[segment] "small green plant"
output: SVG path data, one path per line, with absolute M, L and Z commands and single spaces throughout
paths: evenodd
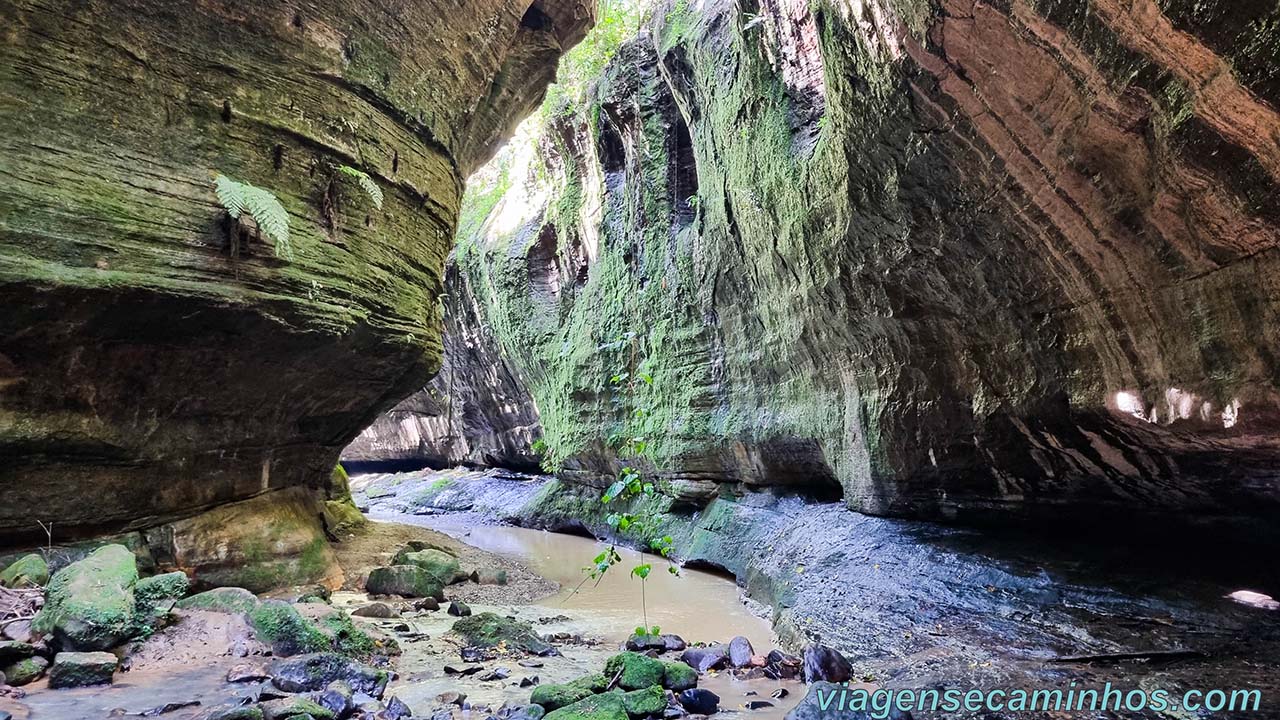
M 290 242 L 288 213 L 272 193 L 264 189 L 218 174 L 215 179 L 215 193 L 219 201 L 228 214 L 237 224 L 237 229 L 242 226 L 244 214 L 252 218 L 259 232 L 272 240 L 276 256 L 289 260 L 293 260 L 293 250 Z M 233 231 L 233 255 L 237 254 L 239 233 Z
M 375 181 L 365 172 L 356 168 L 346 165 L 339 165 L 336 170 L 341 174 L 354 180 L 368 196 L 378 210 L 382 209 L 384 196 L 382 191 Z

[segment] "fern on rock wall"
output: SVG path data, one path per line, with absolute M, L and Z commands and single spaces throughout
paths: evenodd
M 294 258 L 289 236 L 288 217 L 287 212 L 274 195 L 268 191 L 249 184 L 234 180 L 219 173 L 215 180 L 215 192 L 220 202 L 232 218 L 239 221 L 246 212 L 254 221 L 261 232 L 273 241 L 275 256 L 290 260 Z
M 355 180 L 369 197 L 377 209 L 381 210 L 383 202 L 383 194 L 380 188 L 372 178 L 365 172 L 347 165 L 341 165 L 336 169 L 346 176 Z

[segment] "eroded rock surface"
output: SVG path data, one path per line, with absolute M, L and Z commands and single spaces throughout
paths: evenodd
M 731 2 L 665 3 L 647 32 L 623 48 L 582 106 L 560 117 L 543 136 L 527 176 L 517 162 L 477 195 L 494 210 L 460 241 L 455 258 L 464 292 L 448 301 L 457 319 L 475 307 L 540 412 L 548 462 L 566 479 L 601 486 L 619 470 L 617 438 L 642 437 L 667 492 L 696 507 L 724 486 L 784 488 L 843 500 L 856 511 L 971 521 L 1172 521 L 1236 526 L 1249 538 L 1274 537 L 1277 400 L 1280 155 L 1276 45 L 1265 32 L 1275 8 L 1227 2 L 838 2 L 824 6 L 772 0 L 750 15 Z M 457 396 L 513 397 L 488 353 Z M 489 428 L 496 406 L 477 412 Z
M 593 19 L 594 5 L 580 0 L 484 0 L 459 8 L 434 1 L 386 6 L 372 2 L 264 3 L 231 6 L 190 1 L 131 0 L 123 3 L 5 0 L 0 55 L 0 151 L 6 180 L 0 187 L 0 489 L 0 541 L 45 539 L 34 519 L 55 523 L 63 538 L 152 527 L 221 504 L 299 485 L 322 486 L 342 447 L 375 417 L 421 386 L 441 366 L 439 295 L 465 178 L 516 122 L 536 106 L 563 50 L 577 41 Z M 231 224 L 212 191 L 217 173 L 267 189 L 287 210 L 291 251 Z M 381 209 L 342 172 L 344 166 L 366 173 L 382 192 Z

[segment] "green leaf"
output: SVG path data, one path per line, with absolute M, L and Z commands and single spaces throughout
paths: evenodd
M 651 564 L 642 564 L 632 569 L 631 573 L 632 577 L 638 577 L 643 580 L 647 578 L 651 570 Z
M 374 180 L 365 172 L 350 166 L 342 165 L 337 168 L 339 172 L 355 180 L 369 197 L 378 209 L 382 209 L 383 199 L 383 194 L 380 188 Z
M 292 261 L 293 253 L 289 235 L 289 217 L 287 212 L 274 195 L 270 192 L 247 183 L 240 182 L 219 173 L 215 178 L 215 194 L 224 208 L 233 219 L 240 220 L 246 212 L 255 222 L 260 232 L 273 242 L 275 255 Z

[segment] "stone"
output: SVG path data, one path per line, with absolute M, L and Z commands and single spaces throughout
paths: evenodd
M 637 690 L 662 685 L 665 671 L 664 665 L 661 661 L 633 652 L 624 652 L 610 658 L 606 663 L 604 673 L 606 677 L 617 678 L 616 685 L 626 690 Z
M 661 637 L 663 644 L 665 650 L 671 652 L 678 652 L 687 649 L 687 642 L 680 636 L 673 634 L 662 634 Z
M 505 569 L 497 568 L 482 568 L 471 571 L 470 580 L 475 583 L 485 585 L 506 585 L 508 582 L 508 576 Z
M 241 705 L 228 703 L 210 708 L 206 711 L 197 715 L 198 720 L 265 720 L 265 716 L 261 707 L 254 705 Z
M 802 654 L 803 660 L 802 677 L 807 684 L 821 681 L 839 683 L 852 679 L 853 674 L 852 665 L 844 656 L 834 649 L 824 645 L 814 643 L 806 646 Z
M 0 573 L 0 587 L 12 588 L 44 587 L 50 580 L 49 568 L 43 556 L 33 553 L 24 556 L 11 564 Z
M 454 601 L 450 603 L 447 611 L 449 615 L 461 617 L 471 616 L 472 612 L 469 606 L 460 601 Z
M 587 697 L 604 691 L 608 685 L 608 681 L 602 674 L 591 674 L 563 684 L 548 684 L 540 685 L 533 690 L 530 697 L 530 702 L 550 711 L 556 710 L 573 704 Z
M 48 672 L 50 688 L 71 688 L 107 684 L 111 683 L 119 661 L 115 655 L 105 652 L 60 652 L 55 656 L 54 661 Z
M 437 695 L 436 698 L 437 701 L 446 705 L 455 705 L 461 707 L 466 700 L 467 694 L 456 691 L 447 691 Z
M 175 604 L 175 608 L 187 610 L 197 610 L 233 614 L 249 613 L 259 605 L 259 598 L 247 589 L 235 587 L 222 587 L 192 595 L 179 600 Z
M 420 597 L 431 597 L 443 600 L 443 584 L 431 574 L 416 565 L 398 565 L 376 568 L 371 571 L 366 582 L 366 591 L 372 594 L 389 595 L 396 595 L 413 598 Z
M 240 663 L 229 669 L 225 678 L 228 683 L 256 682 L 270 678 L 270 674 L 264 665 L 257 663 Z
M 386 704 L 386 709 L 383 716 L 387 720 L 403 720 L 412 716 L 413 712 L 406 704 L 397 697 L 392 697 Z
M 792 679 L 799 678 L 802 673 L 802 663 L 801 659 L 776 649 L 772 649 L 765 657 L 765 674 L 774 679 Z
M 135 621 L 136 606 L 134 592 L 138 579 L 135 556 L 122 545 L 107 545 L 54 574 L 48 585 L 45 605 L 32 623 L 33 630 L 53 637 L 67 649 L 88 651 L 110 649 L 138 631 Z
M 354 699 L 354 691 L 350 684 L 344 680 L 334 680 L 322 691 L 311 694 L 311 699 L 334 714 L 337 718 L 345 718 L 352 712 L 355 706 Z
M 572 704 L 547 713 L 543 720 L 624 720 L 628 718 L 621 693 L 612 692 L 589 696 Z
M 186 595 L 189 587 L 189 579 L 184 572 L 172 572 L 140 579 L 134 588 L 135 606 L 135 625 L 151 629 L 157 629 L 165 620 L 178 601 Z
M 537 704 L 531 704 L 517 707 L 507 716 L 507 720 L 542 720 L 546 713 L 546 709 L 542 706 Z
M 386 604 L 381 602 L 374 602 L 356 609 L 351 612 L 353 616 L 383 619 L 401 618 L 401 613 L 397 610 Z
M 630 691 L 623 694 L 622 698 L 625 711 L 631 718 L 641 718 L 660 714 L 667 708 L 667 696 L 661 686 L 654 685 L 647 688 Z
M 461 618 L 452 625 L 451 632 L 461 637 L 471 646 L 483 648 L 492 648 L 504 643 L 506 647 L 519 649 L 538 655 L 546 655 L 554 652 L 554 648 L 537 636 L 529 624 L 516 620 L 499 616 L 491 612 L 485 612 Z
M 740 636 L 733 637 L 728 645 L 728 654 L 729 664 L 735 668 L 743 668 L 751 665 L 753 655 L 755 654 L 750 642 L 746 637 Z
M 715 713 L 719 708 L 720 697 L 711 691 L 700 688 L 693 688 L 679 692 L 676 697 L 681 706 L 690 713 L 694 714 L 709 715 Z
M 25 643 L 30 643 L 34 638 L 34 634 L 32 629 L 30 620 L 17 620 L 6 623 L 0 630 L 0 640 L 10 640 Z
M 760 710 L 775 707 L 774 703 L 763 700 L 752 700 L 743 704 L 743 707 L 748 710 Z
M 429 612 L 436 611 L 440 609 L 439 601 L 433 597 L 418 599 L 413 604 L 413 608 L 418 611 L 424 611 Z
M 698 672 L 684 662 L 663 662 L 663 679 L 662 684 L 666 688 L 677 692 L 697 686 Z
M 45 658 L 38 656 L 34 656 L 19 660 L 8 665 L 0 665 L 0 673 L 6 680 L 0 684 L 8 684 L 14 686 L 23 686 L 33 682 L 43 676 L 50 663 Z
M 416 551 L 401 551 L 396 554 L 391 561 L 392 566 L 412 565 L 421 568 L 434 578 L 442 585 L 449 585 L 466 578 L 466 574 L 461 571 L 458 560 L 455 556 L 432 548 Z
M 300 695 L 261 702 L 260 707 L 266 720 L 301 720 L 306 717 L 315 720 L 338 720 L 339 716 L 310 697 Z
M 701 673 L 724 667 L 728 664 L 728 655 L 727 648 L 721 645 L 704 647 L 692 647 L 685 650 L 679 659 Z
M 271 599 L 280 600 L 292 604 L 317 603 L 329 603 L 332 594 L 328 587 L 320 584 L 311 583 L 277 588 L 261 594 L 260 599 Z
M 38 647 L 30 643 L 15 641 L 0 641 L 0 665 L 10 662 L 32 657 L 40 651 Z
M 274 687 L 292 693 L 322 691 L 335 681 L 344 681 L 356 692 L 380 699 L 390 678 L 388 672 L 367 666 L 335 653 L 316 653 L 275 661 L 268 667 Z

